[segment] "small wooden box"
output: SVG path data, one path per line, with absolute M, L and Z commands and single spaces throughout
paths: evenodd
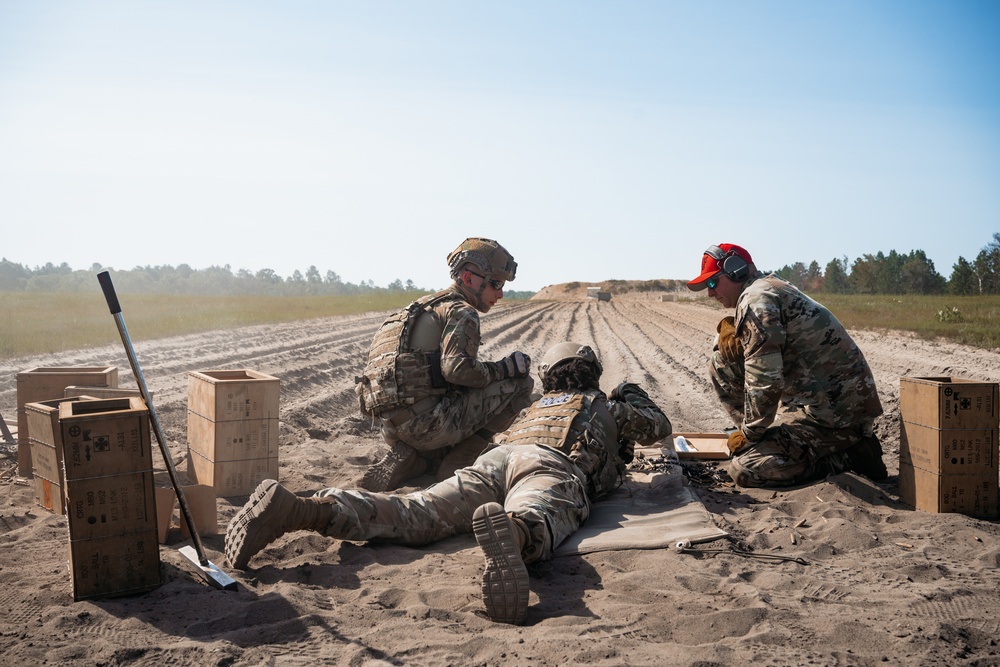
M 63 462 L 66 481 L 148 471 L 153 470 L 148 409 L 139 397 L 126 398 L 65 401 L 59 405 L 59 419 L 63 445 Z
M 104 598 L 128 595 L 149 591 L 161 585 L 159 550 L 156 531 L 155 527 L 141 532 L 97 538 L 74 540 L 69 541 L 69 558 L 74 601 L 96 598 Z
M 274 457 L 233 461 L 212 461 L 194 451 L 188 449 L 187 474 L 200 484 L 212 486 L 219 497 L 228 497 L 249 495 L 265 479 L 278 479 L 278 458 Z
M 727 445 L 728 437 L 727 433 L 673 433 L 675 451 L 680 459 L 731 459 L 731 454 Z
M 189 372 L 188 410 L 212 421 L 228 421 L 250 419 L 278 419 L 280 382 L 278 378 L 248 369 L 233 370 L 209 370 Z
M 29 369 L 16 374 L 16 393 L 19 442 L 18 451 L 18 474 L 23 477 L 30 477 L 32 473 L 30 446 L 28 440 L 28 430 L 24 408 L 25 404 L 64 397 L 64 388 L 71 385 L 110 387 L 118 387 L 118 368 L 113 366 L 107 367 L 41 367 Z

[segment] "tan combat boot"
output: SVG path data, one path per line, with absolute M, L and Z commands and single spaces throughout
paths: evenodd
M 245 569 L 250 559 L 266 546 L 285 533 L 298 530 L 310 530 L 321 531 L 330 523 L 334 507 L 332 498 L 299 498 L 274 480 L 264 480 L 255 490 L 246 504 L 231 520 L 226 530 L 225 549 L 227 559 L 234 568 Z
M 486 559 L 482 583 L 482 595 L 488 616 L 495 622 L 522 624 L 526 618 L 530 591 L 529 576 L 521 555 L 522 550 L 528 541 L 528 529 L 522 520 L 508 515 L 500 504 L 491 502 L 478 507 L 474 513 L 473 524 L 474 535 Z
M 391 491 L 399 487 L 404 482 L 422 474 L 426 468 L 426 461 L 420 456 L 414 448 L 402 442 L 398 441 L 392 445 L 389 452 L 378 462 L 369 468 L 358 483 L 359 488 L 378 493 Z

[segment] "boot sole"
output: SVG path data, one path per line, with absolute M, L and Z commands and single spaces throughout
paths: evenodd
M 475 537 L 484 554 L 486 560 L 482 583 L 482 595 L 488 616 L 495 622 L 521 624 L 526 618 L 530 591 L 529 574 L 520 554 L 513 524 L 501 505 L 497 503 L 488 503 L 475 510 L 473 521 L 473 529 Z
M 280 503 L 273 502 L 275 492 L 278 487 L 278 482 L 274 480 L 264 480 L 255 490 L 248 502 L 233 518 L 227 526 L 225 541 L 226 558 L 232 567 L 239 569 L 245 569 L 251 558 L 277 537 L 269 535 L 274 530 L 268 531 L 269 517 L 279 515 L 281 510 Z M 252 533 L 254 539 L 249 542 L 246 538 Z

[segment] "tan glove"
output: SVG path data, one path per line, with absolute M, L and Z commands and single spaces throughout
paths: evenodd
M 736 455 L 746 447 L 749 443 L 746 437 L 739 428 L 728 435 L 727 445 L 732 455 Z
M 736 335 L 735 323 L 733 316 L 727 316 L 721 320 L 717 326 L 718 338 L 717 346 L 721 357 L 726 363 L 730 364 L 738 362 L 742 362 L 744 358 L 742 342 Z

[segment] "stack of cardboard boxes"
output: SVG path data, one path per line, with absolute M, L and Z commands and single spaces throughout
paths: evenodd
M 59 426 L 62 443 L 66 509 L 69 532 L 71 580 L 75 600 L 130 594 L 150 590 L 161 584 L 154 493 L 153 470 L 148 409 L 140 398 L 70 400 L 59 403 Z
M 278 479 L 278 436 L 279 380 L 275 377 L 251 370 L 210 370 L 189 372 L 188 421 L 188 475 L 201 484 L 212 486 L 220 497 L 249 495 L 263 479 Z
M 25 404 L 62 398 L 66 387 L 73 385 L 115 388 L 118 384 L 118 367 L 110 367 L 41 367 L 29 369 L 16 374 L 17 425 L 18 433 L 18 474 L 23 477 L 31 477 L 33 473 L 29 439 L 30 435 L 25 408 Z
M 998 516 L 998 432 L 1000 425 L 998 384 L 953 377 L 901 377 L 900 382 L 900 461 L 899 486 L 901 499 L 915 508 L 930 512 L 956 512 L 979 518 L 992 519 Z

